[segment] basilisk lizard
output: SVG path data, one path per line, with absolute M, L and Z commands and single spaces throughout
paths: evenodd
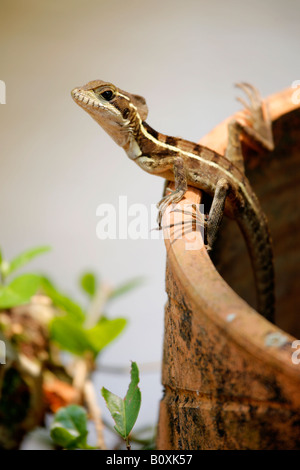
M 145 171 L 175 182 L 175 190 L 158 202 L 159 214 L 158 219 L 160 224 L 163 212 L 169 204 L 179 202 L 183 197 L 189 185 L 203 190 L 213 198 L 206 225 L 207 248 L 212 248 L 224 213 L 237 221 L 244 236 L 249 250 L 256 283 L 258 311 L 268 319 L 273 322 L 274 306 L 274 273 L 272 249 L 267 220 L 245 174 L 240 138 L 241 134 L 244 133 L 270 151 L 274 148 L 270 119 L 265 111 L 258 90 L 246 83 L 237 84 L 248 96 L 249 103 L 239 99 L 246 108 L 248 114 L 247 123 L 243 124 L 233 119 L 228 126 L 228 143 L 225 155 L 221 155 L 203 146 L 179 138 L 167 136 L 157 132 L 145 122 L 148 112 L 145 99 L 138 95 L 128 93 L 107 82 L 97 80 L 72 90 L 71 94 L 76 103 L 89 113 L 127 154 L 129 158 L 139 165 Z

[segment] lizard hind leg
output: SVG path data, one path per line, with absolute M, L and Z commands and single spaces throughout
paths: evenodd
M 225 157 L 229 160 L 243 173 L 245 173 L 244 160 L 241 144 L 240 137 L 241 130 L 240 129 L 240 124 L 235 120 L 231 120 L 228 125 L 228 139 Z
M 272 130 L 272 123 L 269 114 L 267 104 L 263 102 L 259 92 L 255 87 L 247 83 L 243 82 L 236 84 L 236 87 L 240 88 L 246 95 L 249 101 L 248 103 L 239 97 L 237 98 L 243 105 L 246 109 L 246 116 L 247 125 L 240 124 L 241 131 L 245 133 L 250 138 L 260 143 L 265 148 L 271 152 L 274 148 L 274 144 Z
M 215 241 L 220 227 L 223 215 L 226 198 L 230 189 L 227 181 L 225 178 L 221 178 L 217 183 L 212 203 L 208 217 L 206 223 L 206 233 L 207 243 L 206 247 L 207 251 L 211 251 L 213 247 Z
M 237 97 L 238 101 L 242 103 L 245 108 L 247 115 L 245 116 L 246 124 L 244 124 L 234 119 L 229 122 L 228 127 L 228 143 L 225 155 L 227 159 L 231 161 L 240 171 L 245 172 L 244 161 L 240 139 L 242 133 L 246 134 L 250 139 L 260 143 L 265 148 L 270 151 L 274 149 L 274 145 L 272 131 L 272 124 L 266 108 L 264 111 L 263 104 L 259 91 L 253 86 L 247 83 L 240 83 L 235 85 L 242 90 L 246 95 L 249 101 L 247 103 L 243 98 Z

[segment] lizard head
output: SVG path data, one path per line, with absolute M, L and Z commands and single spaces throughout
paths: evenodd
M 123 147 L 127 145 L 136 127 L 137 122 L 145 120 L 148 113 L 148 109 L 144 98 L 138 95 L 131 94 L 123 91 L 110 83 L 98 80 L 94 80 L 81 87 L 78 87 L 72 90 L 71 95 L 75 102 L 91 115 L 91 116 L 114 140 L 117 144 Z

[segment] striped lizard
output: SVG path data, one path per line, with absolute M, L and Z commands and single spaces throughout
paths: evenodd
M 231 120 L 228 125 L 228 145 L 224 156 L 206 147 L 178 138 L 164 135 L 151 128 L 145 121 L 148 114 L 148 110 L 145 99 L 138 95 L 128 93 L 107 82 L 96 80 L 72 90 L 71 94 L 75 102 L 85 110 L 113 139 L 119 146 L 123 147 L 129 158 L 139 165 L 145 171 L 175 182 L 175 190 L 162 198 L 158 204 L 159 213 L 158 222 L 160 227 L 163 212 L 169 204 L 179 202 L 183 197 L 189 185 L 200 189 L 212 196 L 212 202 L 205 225 L 208 251 L 212 248 L 224 213 L 237 221 L 248 247 L 254 272 L 257 295 L 258 311 L 269 320 L 273 322 L 274 308 L 274 273 L 272 247 L 267 220 L 245 174 L 240 138 L 243 133 L 270 151 L 274 148 L 270 119 L 264 109 L 262 100 L 257 89 L 246 83 L 236 85 L 245 92 L 248 98 L 248 102 L 238 98 L 247 110 L 247 123 L 242 125 L 238 120 Z

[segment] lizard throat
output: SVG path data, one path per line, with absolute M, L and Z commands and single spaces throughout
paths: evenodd
M 123 147 L 128 157 L 132 160 L 136 160 L 138 157 L 142 156 L 142 152 L 139 145 L 134 137 L 132 135 L 128 141 L 128 143 Z

